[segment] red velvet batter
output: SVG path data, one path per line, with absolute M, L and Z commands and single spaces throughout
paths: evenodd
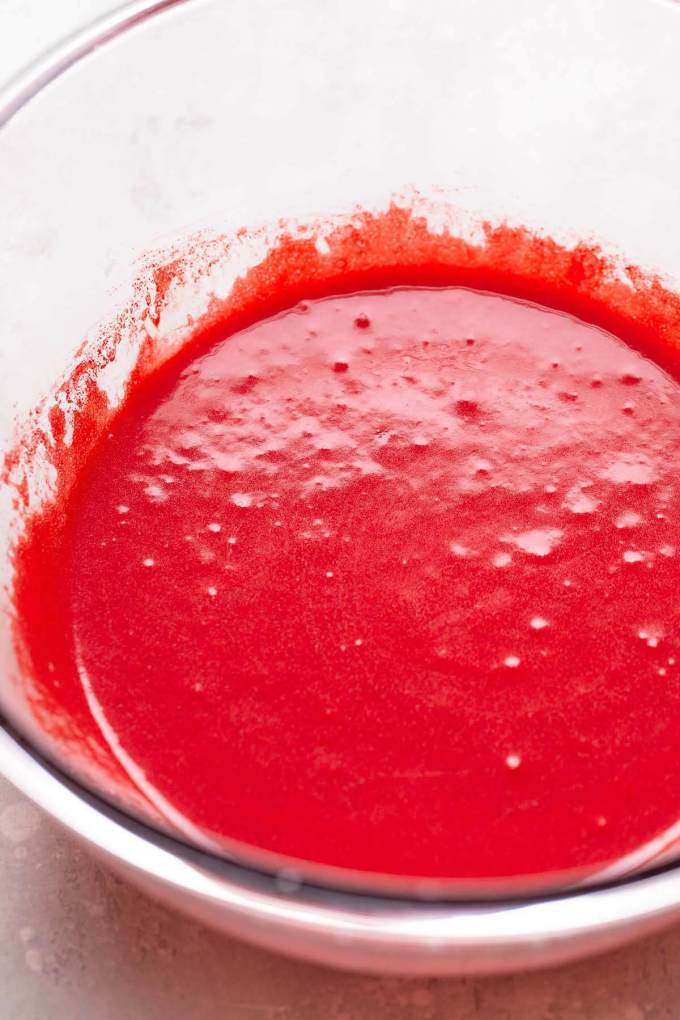
M 160 371 L 164 315 L 175 286 L 192 287 L 240 238 L 199 242 L 139 280 L 129 307 L 83 351 L 46 415 L 33 417 L 3 466 L 26 527 L 14 549 L 15 636 L 25 698 L 62 764 L 121 803 L 193 836 L 197 827 L 230 848 L 233 838 L 292 857 L 385 873 L 458 878 L 541 875 L 582 867 L 592 870 L 645 844 L 680 818 L 680 719 L 676 614 L 680 404 L 676 387 L 680 297 L 655 278 L 582 242 L 571 249 L 523 228 L 480 224 L 474 241 L 436 230 L 410 208 L 394 207 L 305 231 L 293 224 L 196 326 L 190 343 Z M 122 409 L 113 415 L 96 381 L 125 341 L 128 324 L 145 331 Z M 29 482 L 33 460 L 51 465 L 56 497 L 35 511 Z M 493 291 L 564 310 L 609 332 L 557 313 L 478 291 Z M 310 306 L 263 323 L 306 298 Z M 398 285 L 450 288 L 386 291 Z
M 134 393 L 83 471 L 71 498 L 58 619 L 73 641 L 73 664 L 119 761 L 201 830 L 309 861 L 398 875 L 477 877 L 540 873 L 599 863 L 630 851 L 676 821 L 680 806 L 680 712 L 677 477 L 680 466 L 680 401 L 675 381 L 606 332 L 535 305 L 459 288 L 403 289 L 316 300 L 253 326 L 158 374 Z

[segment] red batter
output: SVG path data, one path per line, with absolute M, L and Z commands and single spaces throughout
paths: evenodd
M 680 401 L 676 382 L 610 334 L 545 308 L 462 288 L 403 289 L 316 300 L 243 331 L 158 374 L 135 391 L 83 470 L 69 505 L 68 535 L 58 559 L 63 580 L 56 616 L 95 719 L 120 762 L 168 818 L 182 817 L 202 830 L 304 860 L 396 875 L 466 877 L 526 875 L 597 864 L 631 851 L 676 821 L 680 812 L 680 680 L 677 479 L 680 468 Z

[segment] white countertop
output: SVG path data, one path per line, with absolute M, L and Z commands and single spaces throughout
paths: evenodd
M 5 782 L 0 779 L 0 1020 L 256 1020 L 468 1020 L 680 1020 L 680 928 L 599 959 L 548 972 L 482 980 L 406 981 L 342 974 L 281 958 L 218 935 L 164 909 L 108 873 Z M 0 0 L 0 78 L 7 77 L 52 41 L 109 7 L 111 0 Z

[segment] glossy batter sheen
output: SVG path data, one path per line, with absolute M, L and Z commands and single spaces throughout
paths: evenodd
M 317 300 L 239 333 L 139 388 L 93 455 L 71 499 L 61 615 L 73 638 L 74 663 L 98 724 L 128 771 L 163 809 L 212 834 L 323 864 L 401 875 L 471 877 L 531 874 L 601 863 L 631 851 L 676 821 L 680 807 L 680 682 L 677 482 L 680 465 L 680 401 L 675 381 L 609 334 L 544 308 L 468 289 L 404 289 Z

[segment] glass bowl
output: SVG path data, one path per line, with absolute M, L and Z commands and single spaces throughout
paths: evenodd
M 498 224 L 515 226 L 570 250 L 581 243 L 596 244 L 623 278 L 627 265 L 641 266 L 671 290 L 680 288 L 680 209 L 676 193 L 680 170 L 679 11 L 663 0 L 553 0 L 375 1 L 372 5 L 265 0 L 144 0 L 127 5 L 61 44 L 7 87 L 0 98 L 0 202 L 4 231 L 0 343 L 0 446 L 6 465 L 0 489 L 2 595 L 0 599 L 0 768 L 11 781 L 140 885 L 217 926 L 284 951 L 339 965 L 402 973 L 479 972 L 545 964 L 607 947 L 669 919 L 680 909 L 675 827 L 630 857 L 587 876 L 495 888 L 449 883 L 386 883 L 375 876 L 345 875 L 234 844 L 215 855 L 162 804 L 139 797 L 138 785 L 107 770 L 100 747 L 83 746 L 28 667 L 18 640 L 13 599 L 17 544 L 29 520 L 54 499 L 56 463 L 71 469 L 72 432 L 95 386 L 115 409 L 132 374 L 155 367 L 179 348 L 194 323 L 228 298 L 240 277 L 274 251 L 284 235 L 313 241 L 321 258 L 329 254 L 337 230 L 361 232 L 365 217 L 394 209 L 425 223 L 432 236 L 452 235 L 479 245 Z

